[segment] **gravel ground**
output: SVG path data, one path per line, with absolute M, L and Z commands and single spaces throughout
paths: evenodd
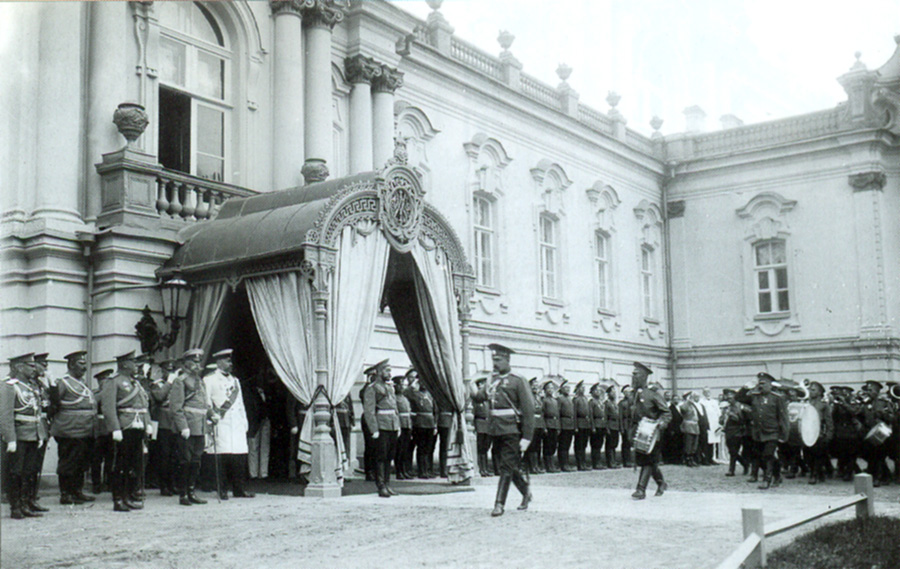
M 270 495 L 185 508 L 151 490 L 144 510 L 126 514 L 114 513 L 107 493 L 93 505 L 59 506 L 53 491 L 45 491 L 43 501 L 52 511 L 40 520 L 10 521 L 8 507 L 4 505 L 0 525 L 0 562 L 3 568 L 192 569 L 331 567 L 344 568 L 470 567 L 475 568 L 535 567 L 672 568 L 699 569 L 716 567 L 741 541 L 741 505 L 762 504 L 768 522 L 828 503 L 830 497 L 852 494 L 852 484 L 833 482 L 809 487 L 804 480 L 787 481 L 780 490 L 760 491 L 739 477 L 724 478 L 724 466 L 697 468 L 663 466 L 671 490 L 663 497 L 636 502 L 629 497 L 637 474 L 630 469 L 532 476 L 534 502 L 527 512 L 515 511 L 520 495 L 512 488 L 503 518 L 489 517 L 497 478 L 475 480 L 471 491 L 380 499 L 371 492 L 330 500 Z M 897 486 L 876 489 L 876 513 L 900 516 Z M 797 532 L 790 532 L 773 540 L 773 547 L 788 542 Z M 824 518 L 828 521 L 852 517 L 853 509 Z M 374 484 L 356 480 L 349 483 L 374 490 Z

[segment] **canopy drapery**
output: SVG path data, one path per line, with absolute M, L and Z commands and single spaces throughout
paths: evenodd
M 192 299 L 192 319 L 188 334 L 181 337 L 186 339 L 187 344 L 173 357 L 180 357 L 185 348 L 201 348 L 207 356 L 212 344 L 219 321 L 223 312 L 224 304 L 229 291 L 227 283 L 223 282 L 216 282 L 198 286 L 194 291 Z

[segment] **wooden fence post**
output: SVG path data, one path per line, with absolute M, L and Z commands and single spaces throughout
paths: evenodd
M 856 493 L 866 495 L 866 500 L 856 504 L 856 514 L 857 518 L 866 518 L 874 516 L 874 498 L 873 479 L 871 475 L 867 474 L 856 474 L 854 477 L 854 489 Z
M 745 566 L 749 568 L 756 567 L 766 567 L 766 561 L 765 532 L 764 526 L 763 511 L 760 505 L 755 507 L 742 507 L 743 535 L 744 539 L 754 533 L 758 535 L 760 539 L 759 545 L 752 554 L 748 556 L 746 561 Z

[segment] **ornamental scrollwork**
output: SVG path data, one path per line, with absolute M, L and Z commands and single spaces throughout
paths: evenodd
M 378 216 L 386 237 L 394 249 L 402 253 L 407 253 L 413 248 L 419 233 L 424 207 L 424 192 L 415 174 L 405 169 L 399 168 L 392 171 L 386 179 L 378 185 L 378 199 L 379 203 Z

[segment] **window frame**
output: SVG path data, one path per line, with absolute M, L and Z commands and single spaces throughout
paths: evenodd
M 787 251 L 787 243 L 786 239 L 776 237 L 757 241 L 752 244 L 754 288 L 756 294 L 755 313 L 757 318 L 782 318 L 790 315 L 791 311 L 790 274 Z M 760 265 L 758 252 L 761 247 L 770 247 L 770 258 L 773 262 Z M 774 246 L 779 243 L 783 249 L 783 261 L 774 263 Z M 768 296 L 770 310 L 766 311 L 762 309 L 761 302 L 763 293 Z M 779 286 L 778 272 L 783 270 L 785 277 L 785 287 Z M 766 274 L 767 288 L 762 289 L 760 283 L 761 274 Z M 786 308 L 782 306 L 782 293 L 787 304 Z
M 498 289 L 498 273 L 497 244 L 498 239 L 497 222 L 497 207 L 496 200 L 481 192 L 474 192 L 472 196 L 473 215 L 472 219 L 473 231 L 473 258 L 476 276 L 476 287 L 480 290 L 494 291 Z M 481 241 L 479 237 L 485 234 L 489 239 L 488 263 L 490 267 L 491 277 L 490 282 L 482 281 L 483 274 L 482 269 L 483 259 Z M 478 223 L 479 215 L 479 203 L 485 204 L 489 215 L 489 225 L 485 226 Z
M 609 232 L 597 228 L 594 232 L 594 265 L 596 309 L 599 314 L 614 315 L 613 306 L 612 281 L 611 275 L 612 267 L 611 253 L 612 249 L 611 242 L 612 236 Z M 599 245 L 602 239 L 603 250 L 601 253 Z
M 655 295 L 657 290 L 656 277 L 656 250 L 651 244 L 641 244 L 640 249 L 639 265 L 640 277 L 641 308 L 642 316 L 645 321 L 657 323 L 656 306 Z
M 561 263 L 560 258 L 560 224 L 559 219 L 544 211 L 539 217 L 538 241 L 540 284 L 541 296 L 545 303 L 560 304 L 562 297 L 560 274 Z M 552 230 L 552 241 L 545 241 L 544 234 L 545 221 Z M 545 253 L 550 253 L 550 265 L 548 268 Z M 552 284 L 553 290 L 549 290 L 548 283 Z M 547 279 L 552 278 L 552 282 Z

